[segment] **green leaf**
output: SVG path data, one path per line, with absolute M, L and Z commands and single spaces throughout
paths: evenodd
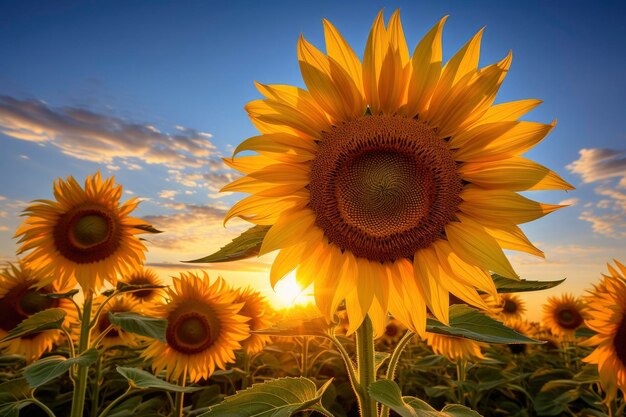
M 158 340 L 162 342 L 166 342 L 165 335 L 168 320 L 145 316 L 131 312 L 122 312 L 116 313 L 108 312 L 110 323 L 121 328 L 125 331 L 143 336 L 149 337 Z
M 204 387 L 182 387 L 168 382 L 158 378 L 152 374 L 143 370 L 131 367 L 125 367 L 117 366 L 116 371 L 124 377 L 132 387 L 142 389 L 153 389 L 162 390 L 170 392 L 183 392 L 188 393 L 198 391 L 204 389 Z
M 79 289 L 74 289 L 64 293 L 52 293 L 46 294 L 46 297 L 54 299 L 70 299 L 79 292 Z
M 414 397 L 406 396 L 402 396 L 400 388 L 394 381 L 386 380 L 379 380 L 369 385 L 368 389 L 372 398 L 378 402 L 388 407 L 397 413 L 402 417 L 480 417 L 480 414 L 464 406 L 456 404 L 446 406 L 439 412 L 437 411 L 426 402 Z
M 249 258 L 258 255 L 261 245 L 266 234 L 271 226 L 256 225 L 244 232 L 230 243 L 221 248 L 220 250 L 208 256 L 201 258 L 183 262 L 192 263 L 210 263 L 234 261 Z
M 552 288 L 564 282 L 565 278 L 560 280 L 552 281 L 539 281 L 517 280 L 506 278 L 496 274 L 492 274 L 492 278 L 496 287 L 498 293 L 509 293 L 522 292 L 537 291 Z
M 142 284 L 130 284 L 118 281 L 116 288 L 119 293 L 125 293 L 138 291 L 150 289 L 159 289 L 166 288 L 166 285 Z
M 79 356 L 68 359 L 62 356 L 55 355 L 37 361 L 29 365 L 23 369 L 23 376 L 32 388 L 37 388 L 62 375 L 70 369 L 74 365 L 90 365 L 96 361 L 98 357 L 98 351 L 92 347 Z
M 546 416 L 556 416 L 564 414 L 568 408 L 569 403 L 575 401 L 579 398 L 581 393 L 578 382 L 567 380 L 556 380 L 547 382 L 541 389 L 537 395 L 533 397 L 533 401 L 535 410 L 539 415 Z
M 575 337 L 577 338 L 584 337 L 586 338 L 591 337 L 597 334 L 596 332 L 584 326 L 582 326 L 575 330 Z
M 0 383 L 0 417 L 18 417 L 20 409 L 32 402 L 30 401 L 32 390 L 24 378 L 19 378 Z
M 0 342 L 4 342 L 46 330 L 56 329 L 60 329 L 67 313 L 64 309 L 58 308 L 53 308 L 41 311 L 30 316 L 23 320 L 20 324 L 10 331 L 8 333 Z
M 164 233 L 163 232 L 155 228 L 151 225 L 147 224 L 143 224 L 141 225 L 137 225 L 133 226 L 134 228 L 142 230 L 146 232 L 155 234 L 162 233 Z
M 391 354 L 386 352 L 375 352 L 375 371 L 378 372 L 379 368 L 390 358 Z
M 295 378 L 287 377 L 283 378 L 273 379 L 263 383 L 256 384 L 245 390 L 239 391 L 234 395 L 225 398 L 223 402 L 211 408 L 199 417 L 221 417 L 225 416 L 234 417 L 289 417 L 300 411 L 312 409 L 315 405 L 319 405 L 323 394 L 332 381 L 332 379 L 326 382 L 320 389 L 316 389 L 315 383 L 309 379 L 302 377 Z
M 541 344 L 542 342 L 525 336 L 506 326 L 497 320 L 490 317 L 464 304 L 451 305 L 449 310 L 450 318 L 450 326 L 447 326 L 440 322 L 428 317 L 426 329 L 428 332 L 441 334 L 451 336 L 462 337 L 482 342 L 502 344 L 521 344 L 525 343 L 534 344 Z

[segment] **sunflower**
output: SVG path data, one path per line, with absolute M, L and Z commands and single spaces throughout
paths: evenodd
M 517 332 L 525 336 L 529 336 L 534 332 L 529 322 L 520 318 L 511 318 L 505 320 L 504 323 L 507 326 L 513 329 Z M 507 345 L 512 353 L 517 354 L 526 353 L 528 349 L 529 344 L 509 344 Z
M 158 276 L 154 270 L 142 267 L 140 267 L 129 275 L 121 280 L 123 283 L 131 285 L 146 285 L 159 286 L 163 285 L 163 281 Z M 129 296 L 136 300 L 140 305 L 139 311 L 150 315 L 153 311 L 153 303 L 164 294 L 162 289 L 158 288 L 148 288 L 137 291 L 129 292 Z
M 64 326 L 69 329 L 72 323 L 76 321 L 76 313 L 72 303 L 69 299 L 50 298 L 45 295 L 53 293 L 62 293 L 72 290 L 71 286 L 59 286 L 60 282 L 55 282 L 42 286 L 42 283 L 50 282 L 49 277 L 41 271 L 32 269 L 20 261 L 18 265 L 9 264 L 7 268 L 0 272 L 0 333 L 0 338 L 6 337 L 7 333 L 31 315 L 50 308 L 63 308 L 68 313 L 64 322 Z M 25 336 L 8 341 L 0 345 L 0 349 L 9 354 L 16 354 L 24 356 L 28 362 L 34 361 L 47 351 L 51 350 L 53 346 L 61 337 L 62 333 L 57 330 L 48 330 Z
M 468 339 L 459 337 L 449 336 L 433 333 L 426 333 L 425 338 L 426 342 L 432 349 L 434 353 L 445 357 L 451 362 L 475 360 L 484 358 L 484 357 L 481 351 L 481 344 L 475 341 Z
M 391 318 L 387 323 L 385 327 L 384 332 L 381 337 L 379 342 L 384 345 L 390 347 L 394 347 L 400 340 L 406 332 L 406 328 L 401 322 L 394 318 Z
M 574 338 L 576 329 L 584 324 L 584 301 L 570 294 L 564 294 L 559 297 L 552 296 L 548 298 L 547 302 L 543 307 L 543 322 L 551 331 L 555 335 L 562 337 L 563 339 L 570 340 Z
M 517 120 L 541 102 L 535 99 L 492 105 L 511 62 L 510 54 L 498 63 L 478 69 L 481 30 L 442 67 L 441 35 L 445 17 L 424 36 L 410 58 L 398 11 L 385 26 L 381 11 L 372 26 L 362 62 L 331 23 L 324 21 L 327 55 L 300 37 L 297 49 L 301 72 L 308 90 L 284 85 L 256 85 L 266 99 L 252 101 L 245 106 L 252 121 L 262 134 L 243 141 L 226 163 L 245 174 L 222 189 L 252 194 L 231 207 L 225 221 L 235 216 L 269 228 L 260 248 L 260 255 L 280 249 L 269 274 L 272 286 L 294 268 L 301 288 L 314 284 L 315 301 L 328 319 L 344 299 L 353 332 L 369 313 L 377 334 L 383 333 L 388 311 L 415 332 L 424 333 L 427 307 L 444 323 L 448 323 L 448 293 L 452 293 L 472 305 L 485 307 L 477 289 L 494 295 L 496 291 L 489 270 L 510 278 L 519 278 L 503 252 L 503 248 L 523 251 L 542 256 L 516 225 L 538 219 L 562 206 L 538 203 L 519 195 L 518 191 L 574 188 L 548 169 L 520 155 L 541 141 L 555 125 Z M 257 155 L 236 157 L 241 151 L 255 151 Z
M 241 342 L 249 336 L 248 317 L 238 314 L 243 304 L 234 303 L 237 293 L 229 289 L 220 277 L 211 284 L 205 271 L 201 277 L 191 271 L 174 278 L 172 286 L 167 291 L 168 304 L 162 303 L 159 309 L 159 316 L 168 320 L 165 343 L 154 340 L 141 355 L 152 360 L 152 367 L 157 373 L 165 369 L 167 378 L 171 380 L 178 380 L 186 375 L 192 383 L 210 377 L 216 367 L 224 369 L 226 363 L 235 361 L 234 351 L 241 348 Z
M 626 395 L 626 266 L 615 260 L 616 268 L 609 264 L 608 267 L 610 276 L 605 275 L 600 284 L 595 286 L 585 297 L 587 318 L 585 322 L 588 328 L 598 333 L 580 344 L 590 346 L 596 346 L 595 350 L 583 360 L 588 363 L 598 364 L 601 385 L 609 398 L 615 398 L 619 387 L 623 395 Z
M 510 320 L 521 320 L 524 315 L 526 311 L 525 303 L 518 295 L 510 293 L 505 293 L 497 295 L 497 315 L 505 321 Z
M 104 331 L 108 329 L 111 324 L 108 313 L 117 313 L 128 312 L 141 313 L 141 307 L 138 301 L 127 294 L 122 294 L 109 301 L 103 308 L 93 329 L 92 337 L 95 339 L 101 336 Z M 114 325 L 102 338 L 100 343 L 106 348 L 117 346 L 137 347 L 139 340 L 134 334 L 127 332 Z M 101 296 L 94 299 L 94 307 L 98 308 L 106 297 Z
M 61 281 L 77 281 L 85 292 L 96 291 L 103 285 L 104 280 L 115 282 L 117 274 L 126 274 L 133 270 L 144 261 L 146 248 L 135 235 L 150 229 L 149 225 L 139 219 L 128 216 L 138 204 L 138 200 L 134 198 L 120 205 L 119 201 L 122 194 L 122 186 L 114 184 L 113 176 L 103 181 L 99 172 L 87 178 L 83 189 L 73 177 L 67 177 L 65 181 L 59 178 L 54 184 L 54 196 L 56 201 L 46 200 L 38 200 L 23 211 L 26 218 L 16 233 L 16 237 L 21 236 L 18 253 L 33 250 L 23 258 L 26 263 Z
M 271 327 L 274 322 L 272 309 L 266 299 L 258 292 L 247 286 L 247 288 L 238 290 L 234 302 L 238 304 L 243 304 L 238 314 L 242 315 L 249 319 L 248 324 L 251 331 L 260 330 Z M 261 351 L 265 345 L 269 343 L 271 339 L 266 335 L 255 334 L 251 333 L 248 338 L 242 341 L 242 348 L 250 355 Z

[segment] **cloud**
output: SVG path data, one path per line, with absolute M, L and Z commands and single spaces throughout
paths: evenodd
M 580 149 L 579 158 L 565 167 L 571 172 L 579 175 L 584 183 L 598 183 L 593 192 L 599 197 L 598 201 L 585 203 L 582 208 L 586 209 L 580 213 L 579 219 L 590 223 L 593 231 L 598 234 L 613 238 L 626 238 L 626 192 L 622 191 L 626 188 L 626 151 L 600 148 L 593 148 L 589 149 Z
M 163 199 L 173 200 L 176 195 L 178 194 L 178 191 L 174 190 L 163 190 L 159 193 L 159 197 Z
M 120 118 L 76 107 L 54 108 L 41 101 L 33 100 L 21 100 L 6 96 L 0 96 L 0 132 L 13 138 L 51 145 L 59 149 L 65 154 L 79 159 L 112 165 L 120 162 L 130 169 L 142 169 L 138 163 L 156 164 L 179 169 L 186 167 L 207 167 L 211 169 L 217 163 L 211 159 L 215 152 L 215 147 L 210 140 L 210 134 L 176 125 L 173 133 L 163 133 L 152 125 L 131 122 Z
M 580 200 L 579 198 L 570 198 L 561 201 L 557 204 L 562 205 L 567 205 L 572 206 L 577 204 L 581 201 Z
M 621 177 L 620 183 L 626 184 L 626 151 L 600 148 L 593 148 L 589 149 L 583 149 L 579 150 L 580 158 L 565 167 L 571 172 L 580 175 L 584 183 L 589 183 L 616 177 Z

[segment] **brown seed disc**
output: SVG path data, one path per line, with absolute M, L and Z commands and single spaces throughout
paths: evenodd
M 115 213 L 111 213 L 109 209 L 99 206 L 84 206 L 75 208 L 60 216 L 53 230 L 53 237 L 55 246 L 64 257 L 73 262 L 80 264 L 97 262 L 105 259 L 112 255 L 119 248 L 121 235 L 121 226 Z
M 395 323 L 388 323 L 385 329 L 385 335 L 391 338 L 392 338 L 398 335 L 400 331 L 398 327 Z
M 560 327 L 565 328 L 563 329 L 573 330 L 577 328 L 582 325 L 584 320 L 580 313 L 577 309 L 569 307 L 564 308 L 560 309 L 556 312 L 556 320 Z
M 617 357 L 621 361 L 622 365 L 626 367 L 626 314 L 623 314 L 619 325 L 616 333 L 613 340 L 613 346 Z
M 209 348 L 216 340 L 219 335 L 219 321 L 209 306 L 203 306 L 202 310 L 188 306 L 183 306 L 170 314 L 166 331 L 166 338 L 168 345 L 177 351 L 186 354 L 193 354 L 201 352 Z
M 30 288 L 36 282 L 32 281 L 26 281 L 16 286 L 7 292 L 0 300 L 0 328 L 6 331 L 13 329 L 25 319 L 31 315 L 43 310 L 59 306 L 59 300 L 46 297 L 45 295 L 51 292 L 45 287 L 38 290 Z
M 340 124 L 324 134 L 318 153 L 311 166 L 310 195 L 310 206 L 316 215 L 316 223 L 330 241 L 360 257 L 382 262 L 411 257 L 418 249 L 428 247 L 437 239 L 443 237 L 445 225 L 454 219 L 460 199 L 462 184 L 453 156 L 447 145 L 426 123 L 397 116 L 367 116 Z
M 510 314 L 514 314 L 518 309 L 518 304 L 513 301 L 509 299 L 506 299 L 502 307 L 503 311 L 506 313 Z

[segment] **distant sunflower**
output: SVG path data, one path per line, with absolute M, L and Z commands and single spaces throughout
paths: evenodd
M 225 364 L 235 360 L 234 351 L 241 348 L 241 342 L 249 336 L 248 318 L 239 314 L 242 304 L 234 304 L 237 294 L 229 289 L 220 277 L 211 284 L 205 271 L 202 277 L 190 272 L 180 274 L 179 278 L 173 278 L 173 284 L 167 291 L 168 304 L 162 304 L 158 311 L 160 317 L 167 319 L 166 342 L 153 341 L 141 355 L 152 360 L 152 367 L 157 373 L 165 369 L 167 378 L 171 380 L 177 380 L 186 374 L 191 382 L 209 378 L 216 368 L 224 369 Z
M 225 162 L 245 175 L 222 189 L 253 194 L 234 205 L 225 220 L 236 216 L 260 225 L 271 225 L 260 248 L 261 255 L 280 249 L 269 274 L 272 286 L 293 269 L 302 289 L 313 283 L 316 302 L 328 320 L 344 299 L 353 332 L 369 313 L 378 335 L 382 333 L 388 312 L 419 334 L 424 332 L 427 305 L 438 319 L 448 324 L 448 293 L 452 293 L 472 305 L 485 307 L 476 289 L 492 294 L 496 292 L 489 270 L 510 278 L 519 278 L 501 249 L 519 250 L 542 256 L 517 225 L 537 219 L 561 207 L 536 202 L 519 195 L 518 191 L 574 188 L 552 171 L 520 155 L 539 143 L 555 125 L 517 120 L 541 102 L 535 99 L 492 105 L 512 60 L 510 54 L 498 63 L 478 69 L 481 30 L 442 68 L 441 35 L 445 17 L 424 36 L 410 58 L 398 12 L 394 13 L 386 27 L 380 11 L 371 30 L 362 63 L 334 26 L 324 20 L 327 56 L 301 37 L 298 44 L 298 58 L 306 90 L 284 85 L 256 85 L 266 99 L 251 101 L 245 108 L 262 135 L 245 140 Z M 241 151 L 255 151 L 259 155 L 234 158 Z
M 513 329 L 517 332 L 525 336 L 532 336 L 533 330 L 529 322 L 525 320 L 518 318 L 512 318 L 505 320 L 504 324 L 509 327 Z M 527 353 L 529 344 L 522 344 L 507 344 L 512 353 L 516 354 Z
M 575 336 L 575 331 L 584 324 L 584 317 L 583 312 L 585 305 L 581 299 L 569 294 L 564 294 L 560 297 L 550 296 L 543 308 L 543 322 L 545 326 L 549 328 L 554 335 L 560 336 L 566 339 L 573 339 Z
M 25 319 L 38 312 L 51 308 L 63 308 L 68 313 L 64 324 L 67 328 L 71 327 L 72 321 L 76 321 L 76 313 L 72 302 L 67 299 L 49 298 L 45 294 L 69 292 L 72 286 L 60 286 L 60 282 L 54 282 L 41 287 L 42 283 L 51 282 L 48 276 L 40 271 L 29 268 L 21 261 L 18 265 L 11 264 L 5 269 L 0 272 L 0 338 L 5 337 L 9 331 L 13 329 Z M 51 350 L 54 344 L 63 336 L 59 330 L 47 330 L 42 332 L 25 336 L 11 340 L 0 345 L 0 349 L 6 353 L 22 355 L 29 362 L 36 360 L 45 352 Z
M 497 310 L 501 318 L 506 321 L 511 320 L 521 320 L 523 317 L 526 311 L 525 303 L 518 295 L 514 294 L 506 293 L 498 294 L 498 308 Z
M 407 329 L 401 322 L 394 318 L 389 319 L 381 336 L 378 342 L 390 347 L 392 347 L 396 345 L 404 335 Z
M 458 337 L 449 336 L 433 333 L 426 333 L 425 337 L 426 343 L 432 348 L 434 353 L 446 357 L 450 362 L 467 361 L 485 358 L 481 351 L 481 347 L 480 343 L 469 339 Z
M 139 203 L 136 197 L 120 205 L 119 201 L 122 195 L 122 186 L 115 186 L 113 176 L 103 181 L 99 172 L 87 178 L 83 189 L 73 177 L 67 177 L 65 181 L 59 178 L 54 184 L 54 196 L 57 201 L 45 200 L 38 200 L 23 211 L 27 217 L 17 231 L 16 237 L 21 235 L 19 253 L 33 250 L 23 258 L 26 263 L 61 281 L 69 281 L 76 279 L 84 291 L 95 291 L 102 287 L 105 280 L 115 282 L 117 274 L 129 273 L 144 261 L 146 248 L 135 235 L 146 232 L 141 229 L 150 226 L 143 221 L 129 216 Z
M 158 286 L 163 285 L 163 281 L 158 276 L 154 270 L 147 268 L 141 267 L 120 280 L 123 282 L 130 285 L 151 285 Z M 157 288 L 148 288 L 137 291 L 129 292 L 129 296 L 139 302 L 140 306 L 139 310 L 147 314 L 152 312 L 153 308 L 153 302 L 159 298 L 163 297 L 164 293 L 163 289 Z
M 141 313 L 139 302 L 135 299 L 126 294 L 124 294 L 114 298 L 106 304 L 98 318 L 98 321 L 93 330 L 92 336 L 94 340 L 102 334 L 111 324 L 108 313 L 117 313 L 128 312 Z M 107 348 L 115 346 L 121 346 L 134 347 L 138 345 L 139 340 L 135 334 L 127 332 L 116 326 L 113 326 L 102 339 L 101 343 L 103 347 Z M 94 299 L 94 307 L 97 308 L 106 298 L 101 296 Z
M 271 327 L 274 322 L 273 317 L 273 312 L 266 299 L 257 291 L 249 287 L 237 290 L 237 296 L 234 301 L 237 304 L 243 304 L 238 314 L 244 316 L 249 319 L 248 324 L 251 331 L 260 330 Z M 243 349 L 250 355 L 261 351 L 265 345 L 270 342 L 270 337 L 266 335 L 255 334 L 251 333 L 248 338 L 241 342 Z
M 588 315 L 586 326 L 598 333 L 585 341 L 580 345 L 591 346 L 596 346 L 595 350 L 583 360 L 588 363 L 597 364 L 601 383 L 609 398 L 616 398 L 618 387 L 624 396 L 626 393 L 626 266 L 615 260 L 616 268 L 609 264 L 608 267 L 610 276 L 605 274 L 599 285 L 595 285 L 584 298 L 586 302 L 586 311 Z

